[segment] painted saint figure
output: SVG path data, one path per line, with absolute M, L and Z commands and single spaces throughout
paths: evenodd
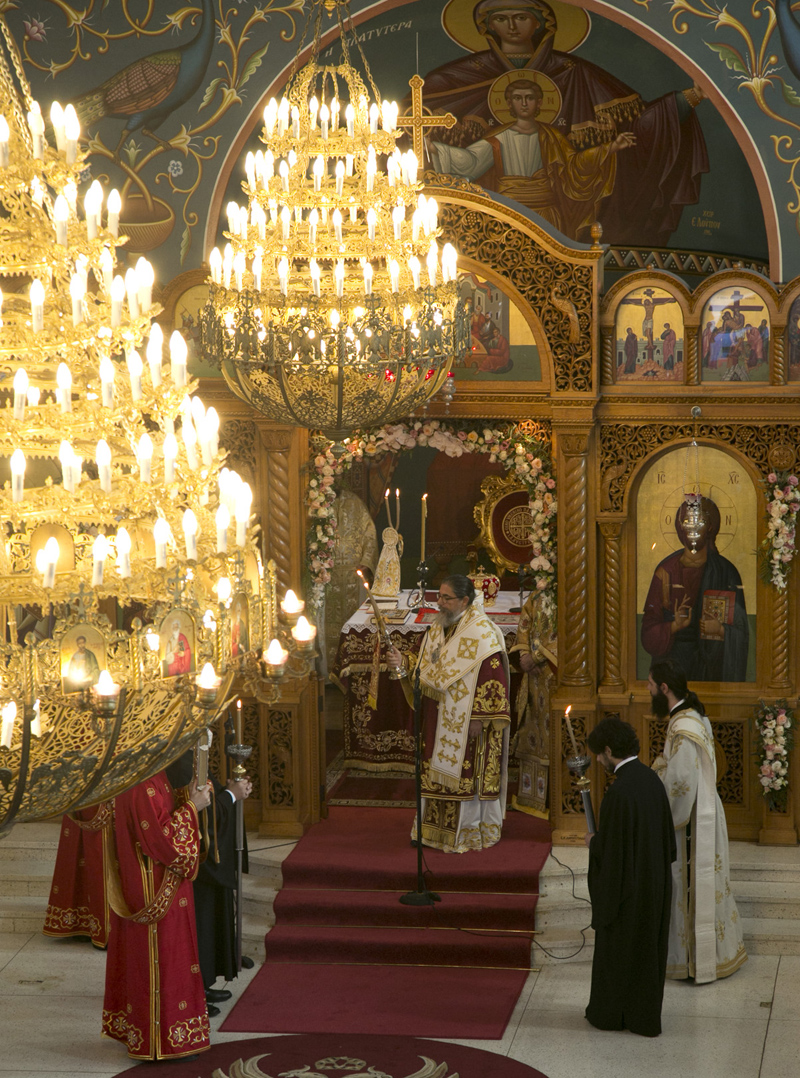
M 188 638 L 181 630 L 179 619 L 174 619 L 171 624 L 171 631 L 166 643 L 166 647 L 162 664 L 162 676 L 169 677 L 176 676 L 190 672 L 194 669 L 192 659 L 192 647 Z
M 489 88 L 501 76 L 518 69 L 521 79 L 540 74 L 553 83 L 560 97 L 560 109 L 551 122 L 553 129 L 567 138 L 576 150 L 611 145 L 622 130 L 632 130 L 637 145 L 619 156 L 612 190 L 600 205 L 599 218 L 605 239 L 615 243 L 641 243 L 643 236 L 654 246 L 666 245 L 672 232 L 678 227 L 683 207 L 698 202 L 701 175 L 709 170 L 705 141 L 694 110 L 705 95 L 698 86 L 668 94 L 646 103 L 637 92 L 600 67 L 574 54 L 554 49 L 557 21 L 553 9 L 543 0 L 480 0 L 473 9 L 474 25 L 487 44 L 487 49 L 446 63 L 425 75 L 425 104 L 439 112 L 452 111 L 460 122 L 441 138 L 451 146 L 463 148 L 484 137 L 495 121 L 489 102 Z
M 645 603 L 641 632 L 642 643 L 654 662 L 669 658 L 678 663 L 690 679 L 696 681 L 744 681 L 747 677 L 749 627 L 741 577 L 734 564 L 717 551 L 715 541 L 720 529 L 720 511 L 711 499 L 700 498 L 702 520 L 694 552 L 686 531 L 687 501 L 682 503 L 676 515 L 675 528 L 684 548 L 662 560 L 655 570 Z
M 64 688 L 66 693 L 77 692 L 96 684 L 100 676 L 100 667 L 96 656 L 86 645 L 86 637 L 82 635 L 76 639 L 76 650 L 70 658 L 64 677 Z

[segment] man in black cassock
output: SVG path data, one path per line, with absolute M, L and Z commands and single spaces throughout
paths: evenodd
M 647 1037 L 661 1034 L 661 1011 L 666 970 L 672 883 L 671 865 L 677 856 L 675 835 L 668 797 L 658 776 L 638 759 L 639 741 L 633 727 L 618 718 L 609 717 L 601 721 L 588 736 L 588 746 L 614 780 L 603 797 L 597 833 L 585 836 L 590 853 L 588 878 L 595 942 L 590 1001 L 585 1013 L 589 1023 L 602 1030 L 627 1030 Z
M 228 989 L 213 989 L 214 982 L 221 976 L 228 982 L 237 976 L 234 894 L 237 886 L 236 829 L 236 801 L 247 799 L 253 788 L 247 776 L 235 782 L 232 778 L 225 787 L 211 774 L 214 796 L 209 810 L 200 816 L 202 860 L 193 886 L 199 959 L 209 1012 L 212 1016 L 219 1011 L 214 1005 L 232 998 Z M 191 749 L 165 770 L 174 788 L 192 782 L 193 756 Z M 248 956 L 242 956 L 242 968 L 252 968 L 253 962 Z M 243 854 L 243 871 L 247 871 L 246 848 Z

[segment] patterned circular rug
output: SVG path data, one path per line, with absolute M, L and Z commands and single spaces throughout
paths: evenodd
M 326 1034 L 264 1037 L 252 1039 L 242 1039 L 214 1045 L 210 1050 L 188 1060 L 148 1064 L 146 1078 L 272 1078 L 301 1075 L 305 1078 L 547 1078 L 539 1070 L 492 1052 L 439 1041 L 385 1036 Z M 138 1065 L 122 1072 L 118 1077 L 146 1074 Z

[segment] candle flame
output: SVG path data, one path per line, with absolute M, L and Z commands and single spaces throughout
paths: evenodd
M 565 717 L 568 718 L 571 710 L 572 705 L 570 705 L 566 708 L 565 713 Z

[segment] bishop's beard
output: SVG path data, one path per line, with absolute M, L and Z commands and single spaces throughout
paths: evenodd
M 453 625 L 460 615 L 460 611 L 446 609 L 441 611 L 434 617 L 434 623 L 442 629 L 447 628 Z
M 668 717 L 670 709 L 668 700 L 665 694 L 660 689 L 651 699 L 651 710 L 654 715 L 659 718 L 664 718 Z

